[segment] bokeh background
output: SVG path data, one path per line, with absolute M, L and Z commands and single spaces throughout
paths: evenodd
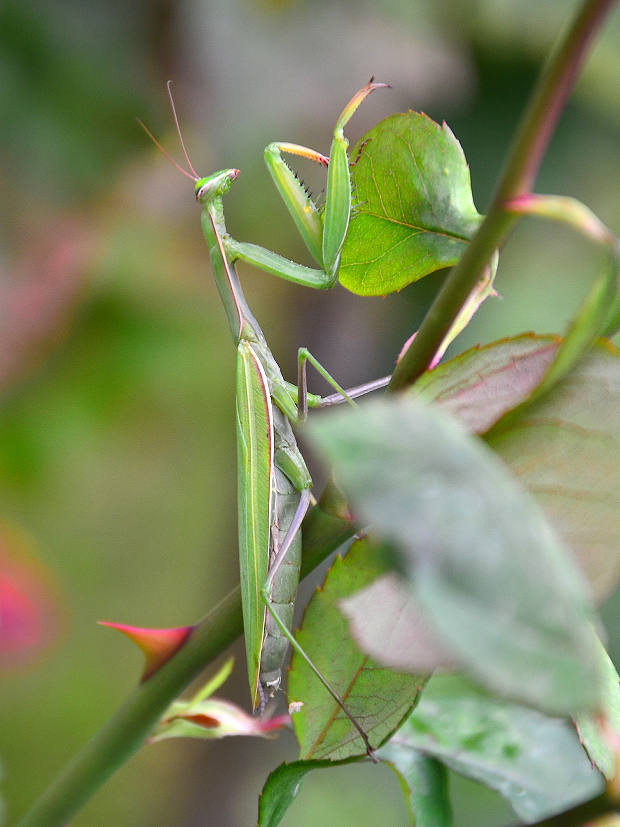
M 47 568 L 47 626 L 58 631 L 54 644 L 28 665 L 4 669 L 0 676 L 0 791 L 6 824 L 12 823 L 133 689 L 141 668 L 141 655 L 123 637 L 96 625 L 97 619 L 159 627 L 193 623 L 231 588 L 237 579 L 234 418 L 234 349 L 211 277 L 191 184 L 156 150 L 134 120 L 139 116 L 175 157 L 181 157 L 164 86 L 171 77 L 188 150 L 199 173 L 234 166 L 243 171 L 225 201 L 231 234 L 310 263 L 263 166 L 262 148 L 275 139 L 299 142 L 328 153 L 333 123 L 345 103 L 373 74 L 394 87 L 365 101 L 347 129 L 352 141 L 390 112 L 414 108 L 451 125 L 470 162 L 475 203 L 484 212 L 519 113 L 548 48 L 577 4 L 569 0 L 55 0 L 0 0 L 0 543 L 20 560 L 35 558 Z M 235 739 L 213 744 L 173 741 L 144 748 L 72 821 L 73 827 L 255 824 L 257 796 L 270 769 L 296 756 L 292 735 L 272 743 Z M 240 268 L 248 298 L 287 377 L 294 377 L 296 348 L 306 344 L 345 386 L 389 372 L 402 343 L 415 330 L 441 274 L 385 299 L 359 299 L 338 288 L 325 296 Z M 496 285 L 503 298 L 488 301 L 457 343 L 458 349 L 526 330 L 560 332 L 587 288 L 599 257 L 594 247 L 561 228 L 524 220 L 504 252 Z M 537 189 L 582 198 L 614 231 L 620 231 L 620 13 L 616 12 L 594 52 L 543 165 Z M 309 776 L 284 825 L 407 824 L 399 789 L 387 768 L 350 767 Z M 493 826 L 515 821 L 499 797 L 454 778 L 453 791 L 458 823 Z M 613 597 L 604 609 L 613 657 L 619 657 L 620 603 Z M 238 667 L 226 695 L 248 707 L 242 649 L 237 647 Z M 316 195 L 323 186 L 322 172 L 299 166 Z

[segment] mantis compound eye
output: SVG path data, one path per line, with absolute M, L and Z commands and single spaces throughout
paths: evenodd
M 195 193 L 197 201 L 201 203 L 206 200 L 208 200 L 207 195 L 210 187 L 210 183 L 203 183 L 201 187 L 196 187 Z

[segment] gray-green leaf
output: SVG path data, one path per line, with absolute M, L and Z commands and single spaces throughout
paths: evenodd
M 315 443 L 335 469 L 336 476 L 361 518 L 397 548 L 401 569 L 413 594 L 439 634 L 472 675 L 490 689 L 554 714 L 565 715 L 597 706 L 600 686 L 591 625 L 594 615 L 583 580 L 563 551 L 534 501 L 517 484 L 500 460 L 477 438 L 468 436 L 458 423 L 434 407 L 415 400 L 382 400 L 355 411 L 336 412 L 311 425 Z
M 408 752 L 422 752 L 439 760 L 458 773 L 484 784 L 504 796 L 522 820 L 533 822 L 567 809 L 600 793 L 604 785 L 602 777 L 592 766 L 573 728 L 564 720 L 547 717 L 531 709 L 511 703 L 498 701 L 482 693 L 459 677 L 438 676 L 431 679 L 417 707 L 394 737 L 380 752 L 381 757 L 407 767 Z

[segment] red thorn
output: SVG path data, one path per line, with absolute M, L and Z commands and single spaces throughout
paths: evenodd
M 184 645 L 194 628 L 193 626 L 164 629 L 150 629 L 109 622 L 98 621 L 99 625 L 115 629 L 124 634 L 141 649 L 145 656 L 145 666 L 142 678 L 143 682 L 153 675 L 165 663 Z

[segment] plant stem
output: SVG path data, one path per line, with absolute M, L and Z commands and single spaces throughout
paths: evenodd
M 138 686 L 128 699 L 74 758 L 19 823 L 19 827 L 61 827 L 127 759 L 133 755 L 142 744 L 170 703 L 205 666 L 222 652 L 242 631 L 240 588 L 238 587 L 205 617 L 179 651 L 152 676 Z
M 543 69 L 519 125 L 498 189 L 494 205 L 500 207 L 506 199 L 528 193 L 532 188 L 546 149 L 595 39 L 603 25 L 606 17 L 615 4 L 616 0 L 586 0 L 567 30 L 562 32 Z
M 504 206 L 507 201 L 529 193 L 540 165 L 544 153 L 591 46 L 615 0 L 586 0 L 567 31 L 561 36 L 540 76 L 532 94 L 531 100 L 522 117 L 491 207 L 485 219 L 457 265 L 453 268 L 428 312 L 412 344 L 397 365 L 387 390 L 391 392 L 401 390 L 414 382 L 428 367 L 464 303 L 474 288 L 484 267 L 495 249 L 501 247 L 517 220 L 517 216 L 506 211 Z
M 142 745 L 172 701 L 243 632 L 240 590 L 238 586 L 197 625 L 181 649 L 147 680 L 140 684 L 128 699 L 73 759 L 21 820 L 16 827 L 63 827 L 116 770 L 120 768 Z M 305 518 L 303 535 L 308 541 L 301 572 L 304 576 L 351 536 L 354 529 L 342 495 L 334 485 L 328 483 L 319 503 Z

